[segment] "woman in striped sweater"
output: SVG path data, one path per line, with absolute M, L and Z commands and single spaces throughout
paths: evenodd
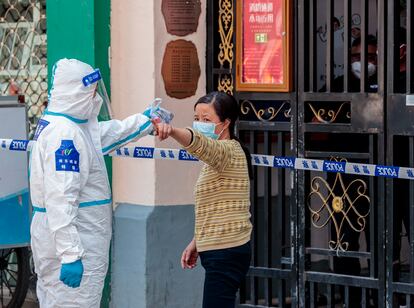
M 194 119 L 193 128 L 177 128 L 162 123 L 157 125 L 157 132 L 160 140 L 172 137 L 179 143 L 191 154 L 205 163 L 195 186 L 195 231 L 194 238 L 183 251 L 181 262 L 183 269 L 191 269 L 195 267 L 199 255 L 206 273 L 204 285 L 203 308 L 234 308 L 235 304 L 236 294 L 249 268 L 251 255 L 250 242 L 252 227 L 250 220 L 250 192 L 251 160 L 249 152 L 240 142 L 234 134 L 234 126 L 238 117 L 239 109 L 237 102 L 232 96 L 221 92 L 212 92 L 198 100 L 194 108 Z

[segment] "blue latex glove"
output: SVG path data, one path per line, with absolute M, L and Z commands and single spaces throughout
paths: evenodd
M 161 102 L 162 102 L 160 98 L 156 98 L 153 102 L 143 113 L 144 115 L 153 120 L 169 124 L 172 120 L 174 116 L 175 115 L 171 112 L 161 107 L 160 108 Z
M 76 288 L 80 286 L 81 281 L 84 269 L 83 270 L 83 265 L 81 260 L 77 260 L 77 261 L 70 263 L 66 263 L 62 264 L 60 275 L 60 280 L 66 285 L 73 288 Z
M 153 114 L 153 118 L 158 119 L 162 122 L 167 124 L 171 123 L 172 119 L 173 119 L 174 115 L 173 113 L 161 107 L 159 107 Z
M 169 124 L 172 120 L 174 116 L 175 115 L 171 112 L 165 109 L 160 107 L 162 101 L 160 98 L 156 98 L 152 103 L 143 113 L 146 116 L 151 120 L 155 121 L 157 123 L 161 122 Z M 154 127 L 153 127 L 151 133 L 150 131 L 150 135 L 155 135 L 156 131 Z
M 162 101 L 160 98 L 156 98 L 151 104 L 151 105 L 144 110 L 143 114 L 149 118 L 152 119 L 154 112 L 156 112 L 159 108 L 160 105 Z

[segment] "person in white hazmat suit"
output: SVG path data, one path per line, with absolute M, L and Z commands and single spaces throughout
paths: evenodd
M 31 228 L 31 240 L 35 270 L 38 276 L 37 295 L 41 307 L 99 307 L 105 278 L 108 266 L 112 211 L 111 192 L 103 155 L 127 143 L 152 132 L 151 113 L 155 110 L 148 109 L 142 114 L 135 114 L 122 121 L 111 120 L 98 123 L 97 117 L 102 105 L 102 98 L 96 92 L 97 87 L 93 75 L 95 71 L 91 66 L 74 59 L 60 59 L 54 67 L 48 107 L 38 125 L 35 134 L 35 144 L 31 152 L 30 167 L 30 180 L 31 196 L 34 212 Z M 84 76 L 92 76 L 89 80 L 89 84 L 83 82 Z

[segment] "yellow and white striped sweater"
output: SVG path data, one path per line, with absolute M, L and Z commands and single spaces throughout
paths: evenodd
M 250 185 L 247 164 L 245 154 L 238 141 L 234 140 L 214 140 L 205 136 L 194 130 L 190 129 L 193 134 L 193 139 L 190 145 L 184 149 L 205 163 L 197 181 L 195 189 L 195 239 L 198 252 L 235 247 L 245 244 L 250 240 L 252 228 L 250 220 Z

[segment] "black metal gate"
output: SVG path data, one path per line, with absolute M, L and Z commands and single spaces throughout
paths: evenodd
M 279 156 L 290 156 L 383 165 L 414 167 L 414 98 L 414 73 L 414 3 L 410 0 L 291 0 L 294 83 L 292 93 L 237 92 L 235 77 L 236 6 L 242 2 L 233 0 L 207 1 L 207 71 L 208 91 L 217 90 L 231 92 L 240 103 L 239 135 L 254 153 Z M 240 294 L 239 307 L 414 307 L 414 231 L 409 222 L 414 221 L 414 181 L 389 179 L 360 175 L 353 175 L 254 167 L 255 177 L 251 184 L 252 219 L 254 224 L 252 265 L 245 285 Z M 355 77 L 358 70 L 354 62 L 360 62 L 359 79 Z M 337 48 L 338 38 L 343 47 Z

